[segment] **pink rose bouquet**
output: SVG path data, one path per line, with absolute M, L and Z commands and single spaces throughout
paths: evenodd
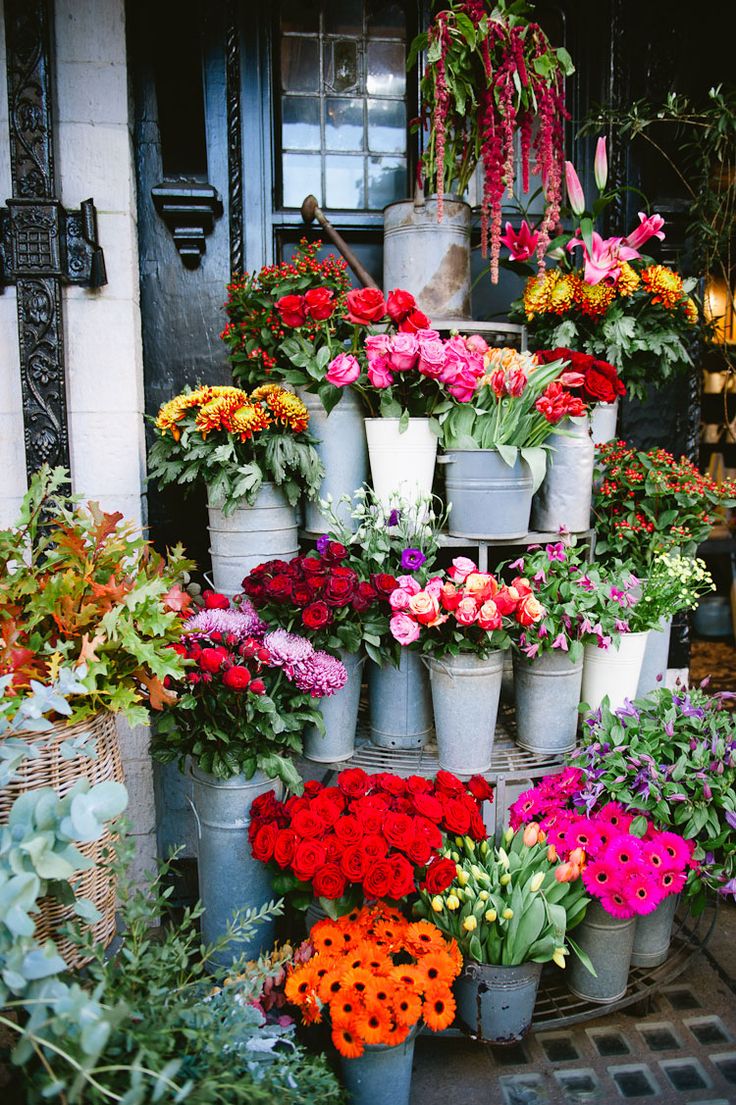
M 545 610 L 537 598 L 529 581 L 521 577 L 514 578 L 508 586 L 489 573 L 481 573 L 473 561 L 462 556 L 454 559 L 445 579 L 440 575 L 432 576 L 422 588 L 413 576 L 398 576 L 396 588 L 388 598 L 393 612 L 390 622 L 390 632 L 403 648 L 417 644 L 420 651 L 430 656 L 455 655 L 461 652 L 471 652 L 481 655 L 510 646 L 509 628 L 513 625 L 532 626 L 544 616 Z

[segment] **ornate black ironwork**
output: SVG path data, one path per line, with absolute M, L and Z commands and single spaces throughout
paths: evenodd
M 236 0 L 228 0 L 226 7 L 226 21 L 225 44 L 229 191 L 230 268 L 232 276 L 242 273 L 244 266 L 244 210 L 243 206 L 241 104 L 240 45 L 240 28 L 238 16 L 238 5 Z
M 104 256 L 97 240 L 96 213 L 91 199 L 84 201 L 79 211 L 67 212 L 56 197 L 50 67 L 50 29 L 53 21 L 51 0 L 5 0 L 5 15 L 10 147 L 13 197 L 0 212 L 0 285 L 16 283 L 20 360 L 27 469 L 30 475 L 44 463 L 70 466 L 65 387 L 63 327 L 60 290 L 62 282 L 96 287 L 106 283 Z
M 178 252 L 187 268 L 197 268 L 206 249 L 205 237 L 213 231 L 215 218 L 222 214 L 222 203 L 218 192 L 212 185 L 204 183 L 169 184 L 163 183 L 152 188 L 152 197 L 157 211 L 171 232 Z

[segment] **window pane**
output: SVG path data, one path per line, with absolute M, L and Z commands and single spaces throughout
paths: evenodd
M 367 48 L 367 91 L 369 95 L 391 96 L 400 98 L 404 96 L 406 84 L 405 67 L 406 61 L 404 47 L 401 43 L 369 42 Z
M 405 104 L 401 101 L 379 100 L 368 100 L 368 145 L 371 152 L 404 153 L 406 149 L 406 111 Z
M 307 92 L 311 91 L 318 92 L 320 80 L 319 67 L 319 49 L 317 40 L 297 37 L 282 38 L 281 49 L 281 65 L 282 87 L 287 91 Z
M 309 149 L 320 150 L 320 101 L 316 98 L 287 96 L 282 99 L 282 144 L 283 148 Z
M 362 151 L 364 131 L 363 118 L 363 99 L 327 99 L 325 109 L 325 143 L 327 149 L 334 150 Z
M 343 39 L 326 42 L 324 48 L 324 89 L 329 92 L 346 93 L 361 91 L 361 68 L 357 41 Z
M 281 7 L 281 31 L 288 32 L 317 33 L 319 29 L 319 0 L 282 0 Z
M 379 36 L 383 37 L 404 38 L 406 18 L 402 5 L 395 2 L 385 2 L 385 0 L 367 0 L 366 6 L 367 10 L 367 32 L 369 37 Z
M 321 155 L 284 154 L 282 159 L 283 171 L 283 206 L 288 207 L 300 208 L 305 197 L 310 193 L 316 196 L 321 207 Z
M 368 208 L 373 209 L 379 209 L 396 200 L 405 198 L 407 194 L 406 163 L 405 158 L 371 157 L 368 160 Z
M 365 207 L 363 172 L 364 160 L 361 156 L 327 156 L 325 158 L 325 176 L 326 204 L 328 208 L 339 209 L 353 209 Z
M 325 33 L 332 34 L 351 35 L 359 38 L 363 34 L 362 0 L 328 0 L 325 7 Z

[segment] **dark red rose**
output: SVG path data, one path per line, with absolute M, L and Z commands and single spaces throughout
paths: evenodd
M 423 835 L 427 840 L 433 849 L 439 848 L 442 845 L 443 839 L 442 833 L 437 825 L 425 818 L 421 817 L 417 817 L 414 822 L 416 835 Z
M 287 867 L 293 858 L 298 842 L 298 838 L 295 832 L 291 829 L 283 827 L 280 831 L 276 839 L 274 847 L 273 857 L 276 862 L 282 869 Z
M 312 319 L 316 321 L 322 321 L 330 318 L 334 310 L 334 299 L 333 292 L 327 287 L 312 288 L 305 292 L 304 297 L 304 302 L 307 312 Z
M 204 604 L 206 609 L 229 609 L 230 603 L 228 597 L 220 593 L 218 593 L 210 589 L 206 589 L 203 593 Z
M 486 839 L 488 835 L 488 830 L 478 808 L 474 806 L 471 810 L 470 823 L 468 834 L 475 840 L 480 841 Z
M 616 368 L 607 362 L 600 360 L 594 360 L 586 371 L 582 393 L 582 397 L 589 402 L 598 402 L 613 403 L 618 396 L 625 394 L 625 387 L 619 378 Z
M 416 301 L 413 295 L 408 291 L 401 289 L 397 289 L 389 291 L 386 302 L 386 312 L 393 322 L 397 324 L 401 323 L 406 317 L 416 306 Z
M 346 887 L 346 878 L 338 866 L 334 863 L 329 863 L 316 870 L 313 881 L 313 889 L 315 896 L 333 900 L 339 899 L 344 894 Z
M 394 872 L 393 863 L 387 859 L 379 859 L 369 866 L 363 882 L 365 897 L 370 898 L 380 899 L 390 896 Z
M 344 560 L 348 553 L 347 547 L 343 544 L 332 540 L 328 542 L 327 547 L 322 558 L 330 564 L 334 563 L 339 564 Z
M 421 888 L 432 894 L 441 894 L 451 885 L 457 874 L 456 865 L 450 858 L 435 858 L 428 868 Z
M 438 824 L 443 815 L 443 807 L 440 801 L 432 795 L 420 793 L 413 796 L 413 804 L 416 811 L 423 816 Z
M 462 798 L 444 798 L 443 803 L 443 818 L 444 826 L 449 832 L 462 835 L 468 832 L 471 820 L 471 810 Z
M 325 602 L 317 601 L 302 609 L 302 621 L 305 626 L 310 629 L 318 629 L 330 623 L 332 619 L 332 615 L 330 609 Z
M 277 601 L 287 601 L 291 598 L 293 587 L 293 581 L 291 577 L 285 573 L 281 573 L 266 582 L 265 587 L 265 592 L 268 597 Z
M 275 822 L 270 822 L 261 826 L 253 842 L 252 849 L 253 856 L 258 860 L 265 863 L 269 862 L 273 856 L 275 844 L 279 830 Z
M 338 863 L 343 850 L 343 845 L 334 832 L 324 837 L 322 841 L 326 851 L 327 863 Z
M 244 578 L 241 584 L 244 593 L 257 604 L 265 595 L 265 583 L 261 578 L 254 576 L 250 576 Z
M 403 847 L 404 843 L 410 839 L 414 832 L 412 819 L 405 814 L 399 814 L 390 812 L 386 814 L 383 825 L 383 833 L 390 844 L 397 848 Z
M 326 861 L 326 851 L 321 843 L 313 839 L 303 840 L 297 845 L 291 865 L 293 873 L 301 881 L 310 881 L 315 873 Z
M 425 866 L 429 861 L 432 855 L 433 850 L 429 842 L 425 836 L 420 833 L 414 835 L 403 849 L 413 864 L 419 867 Z
M 266 690 L 265 683 L 260 679 L 255 679 L 250 682 L 249 689 L 250 692 L 259 696 L 265 694 Z
M 302 557 L 299 565 L 302 572 L 307 576 L 311 576 L 316 575 L 321 576 L 326 574 L 328 570 L 328 566 L 321 558 L 310 556 Z
M 386 840 L 381 834 L 376 832 L 365 835 L 359 845 L 367 860 L 372 861 L 379 859 L 383 859 L 387 854 L 389 849 Z
M 429 319 L 424 313 L 419 310 L 415 309 L 406 316 L 398 326 L 399 332 L 416 333 L 416 331 L 429 328 L 431 324 Z
M 440 768 L 435 777 L 436 787 L 450 794 L 457 795 L 465 794 L 465 784 L 454 775 Z
M 414 867 L 403 855 L 397 854 L 390 857 L 393 868 L 393 875 L 391 884 L 390 897 L 396 900 L 400 899 L 414 892 L 415 887 L 414 876 Z
M 355 611 L 359 613 L 365 612 L 372 607 L 377 598 L 377 593 L 369 583 L 365 582 L 360 582 L 352 599 L 352 606 Z
M 340 860 L 340 867 L 347 880 L 353 883 L 357 883 L 362 881 L 367 867 L 368 857 L 359 844 L 353 844 L 345 848 Z
M 312 598 L 321 593 L 326 585 L 327 581 L 326 576 L 316 575 L 310 575 L 306 577 L 304 585 L 309 589 Z
M 386 313 L 386 304 L 382 292 L 376 288 L 367 287 L 360 289 L 353 289 L 346 296 L 347 318 L 352 324 L 365 326 L 384 317 Z
M 303 838 L 311 838 L 319 836 L 324 830 L 325 826 L 323 820 L 310 808 L 305 809 L 301 809 L 293 816 L 291 824 L 297 835 Z
M 225 686 L 234 691 L 241 691 L 246 689 L 251 681 L 251 674 L 248 669 L 242 666 L 233 666 L 224 672 L 222 681 Z
M 364 828 L 360 819 L 352 815 L 348 814 L 340 817 L 334 822 L 334 831 L 344 845 L 353 845 L 359 842 L 364 836 Z
M 228 651 L 222 646 L 213 647 L 208 647 L 204 648 L 199 656 L 198 660 L 200 668 L 204 671 L 213 674 L 219 672 L 223 664 L 228 657 Z
M 371 582 L 373 586 L 380 595 L 386 598 L 397 588 L 398 584 L 396 578 L 392 575 L 385 573 L 378 573 L 371 576 Z
M 289 818 L 293 818 L 300 809 L 310 809 L 310 802 L 307 796 L 306 785 L 302 796 L 293 795 L 287 799 L 284 805 Z
M 256 797 L 252 802 L 250 806 L 250 810 L 251 818 L 272 819 L 279 815 L 283 815 L 287 807 L 277 799 L 275 791 L 271 790 Z
M 350 604 L 355 592 L 356 585 L 353 579 L 329 575 L 326 585 L 322 593 L 322 597 L 327 604 L 339 608 Z
M 386 812 L 374 807 L 367 807 L 359 812 L 355 810 L 363 830 L 364 834 L 368 835 L 381 833 L 383 821 Z
M 475 799 L 481 801 L 492 801 L 494 793 L 493 788 L 483 776 L 479 775 L 473 775 L 467 783 L 467 788 Z
M 304 782 L 303 795 L 309 798 L 313 798 L 322 792 L 324 788 L 323 784 L 317 780 L 311 779 Z
M 302 296 L 293 294 L 282 297 L 275 302 L 275 307 L 279 314 L 283 324 L 290 327 L 299 327 L 303 325 L 306 319 L 304 299 Z
M 358 768 L 342 770 L 337 777 L 337 785 L 344 794 L 352 798 L 358 798 L 366 794 L 371 781 L 365 770 Z
M 301 607 L 309 605 L 313 598 L 313 590 L 306 581 L 305 583 L 297 583 L 293 588 L 291 598 L 294 604 Z

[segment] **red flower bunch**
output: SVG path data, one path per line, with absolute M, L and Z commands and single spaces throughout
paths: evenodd
M 307 631 L 311 639 L 321 641 L 325 646 L 344 647 L 356 652 L 364 633 L 380 634 L 388 615 L 388 597 L 396 586 L 396 578 L 387 574 L 374 574 L 368 579 L 362 579 L 356 569 L 347 564 L 348 550 L 344 545 L 325 536 L 318 539 L 316 555 L 298 556 L 289 561 L 273 560 L 257 566 L 242 581 L 243 591 L 268 621 L 291 628 L 296 627 Z
M 552 425 L 556 425 L 565 417 L 579 417 L 586 413 L 586 406 L 581 398 L 572 394 L 563 380 L 555 380 L 548 385 L 542 394 L 535 402 L 535 409 Z
M 583 401 L 589 404 L 596 403 L 612 403 L 617 398 L 626 394 L 626 387 L 619 377 L 617 369 L 611 364 L 592 355 L 562 347 L 537 351 L 535 355 L 539 363 L 549 363 L 562 359 L 570 361 L 570 370 L 583 376 L 583 383 L 577 387 L 571 386 L 572 393 L 578 392 Z
M 309 894 L 329 900 L 349 899 L 349 903 L 386 898 L 398 901 L 422 889 L 441 894 L 456 877 L 455 863 L 439 855 L 446 835 L 467 835 L 478 842 L 488 836 L 480 811 L 481 802 L 493 799 L 492 787 L 480 776 L 474 776 L 467 784 L 441 770 L 433 781 L 415 775 L 405 779 L 391 773 L 368 774 L 358 767 L 340 772 L 336 786 L 326 786 L 312 779 L 305 784 L 303 795 L 280 802 L 272 791 L 258 797 L 251 803 L 249 837 L 253 857 L 265 863 L 271 863 L 285 875 L 274 884 L 279 893 L 301 892 L 303 906 L 309 902 Z

